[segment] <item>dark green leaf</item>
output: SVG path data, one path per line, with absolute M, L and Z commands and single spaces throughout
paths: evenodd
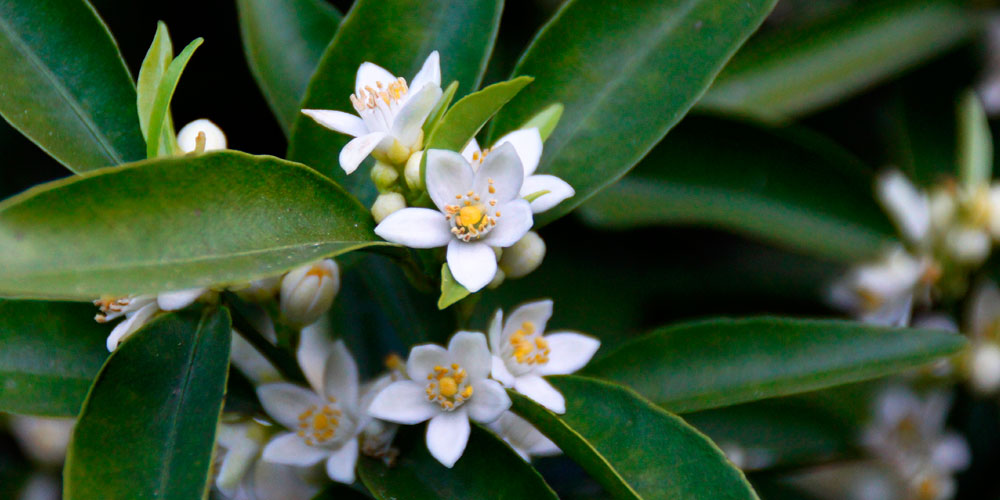
M 597 225 L 620 228 L 657 224 L 700 224 L 724 228 L 827 259 L 853 262 L 874 256 L 894 241 L 894 229 L 871 194 L 873 180 L 865 167 L 843 150 L 824 139 L 793 130 L 771 130 L 741 122 L 692 116 L 678 127 L 646 157 L 629 176 L 595 196 L 582 210 L 586 219 Z
M 711 319 L 662 328 L 644 337 L 628 342 L 615 351 L 594 361 L 584 370 L 585 374 L 628 385 L 657 404 L 676 412 L 687 412 L 815 390 L 879 377 L 926 364 L 937 358 L 957 352 L 965 343 L 963 336 L 943 331 L 919 329 L 897 329 L 836 320 L 802 320 L 782 318 L 755 318 L 751 319 Z
M 237 0 L 244 52 L 253 75 L 283 130 L 287 135 L 299 112 L 299 105 L 305 93 L 309 80 L 317 66 L 324 51 L 336 32 L 341 20 L 341 14 L 324 0 Z
M 757 499 L 756 495 L 740 471 L 733 467 L 718 448 L 706 437 L 688 425 L 680 418 L 652 405 L 628 389 L 605 382 L 574 376 L 549 377 L 549 380 L 566 398 L 566 413 L 558 416 L 521 395 L 512 392 L 513 410 L 532 423 L 558 445 L 566 455 L 579 464 L 616 499 Z
M 78 298 L 155 292 L 237 282 L 274 275 L 324 256 L 331 256 L 376 243 L 370 215 L 356 200 L 332 182 L 304 166 L 273 158 L 228 151 L 199 155 L 151 160 L 45 184 L 0 203 L 0 294 Z
M 72 417 L 77 415 L 90 386 L 108 355 L 105 340 L 111 329 L 109 325 L 102 325 L 93 320 L 98 308 L 90 304 L 78 303 L 5 300 L 0 298 L 0 399 L 0 411 L 36 415 Z
M 974 33 L 981 25 L 976 15 L 951 0 L 892 0 L 873 2 L 864 2 L 846 7 L 841 15 L 807 26 L 778 31 L 748 43 L 725 69 L 699 104 L 702 108 L 749 115 L 775 121 L 791 119 L 847 97 L 951 48 Z
M 229 357 L 231 325 L 225 309 L 201 312 L 195 311 L 167 315 L 154 321 L 126 340 L 112 355 L 102 369 L 85 403 L 71 441 L 64 473 L 64 499 L 202 499 L 207 492 L 217 423 L 222 407 Z
M 776 0 L 644 0 L 621 2 L 601 0 L 570 0 L 542 30 L 517 65 L 513 74 L 534 76 L 536 81 L 498 113 L 491 132 L 494 139 L 522 124 L 544 108 L 558 102 L 565 106 L 561 127 L 557 127 L 547 141 L 538 172 L 557 175 L 575 188 L 577 195 L 536 218 L 536 224 L 544 224 L 567 213 L 601 189 L 619 179 L 641 159 L 690 109 L 736 50 L 759 25 L 774 5 Z
M 91 6 L 85 0 L 35 0 L 23 2 L 0 2 L 0 61 L 5 74 L 0 80 L 0 115 L 62 164 L 76 173 L 142 159 L 145 151 L 135 106 L 136 94 L 135 87 L 112 37 Z
M 183 71 L 194 52 L 202 43 L 204 39 L 198 38 L 193 41 L 174 59 L 170 63 L 157 88 L 156 96 L 151 108 L 147 137 L 147 158 L 156 158 L 159 154 L 162 135 L 167 132 L 172 136 L 174 131 L 165 129 L 168 125 L 172 127 L 172 122 L 170 118 L 170 105 L 173 95 Z M 154 140 L 149 138 L 159 138 Z
M 465 145 L 474 137 L 490 118 L 527 85 L 532 82 L 533 78 L 523 76 L 511 80 L 494 84 L 460 99 L 444 116 L 427 141 L 427 149 L 444 149 L 460 152 Z
M 173 59 L 173 48 L 166 25 L 160 21 L 157 26 L 157 31 L 144 59 L 137 79 L 137 103 L 140 125 L 144 138 L 148 141 L 150 122 L 153 118 L 157 97 L 157 91 Z M 173 128 L 172 118 L 168 109 L 164 119 L 168 122 L 161 128 L 159 149 L 155 156 L 168 156 L 179 152 Z

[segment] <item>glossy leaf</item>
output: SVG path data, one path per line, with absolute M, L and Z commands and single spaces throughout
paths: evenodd
M 157 26 L 157 31 L 144 59 L 137 80 L 137 104 L 140 125 L 144 138 L 149 142 L 149 134 L 150 122 L 153 118 L 158 89 L 173 59 L 173 46 L 166 25 L 160 21 Z M 166 156 L 179 152 L 173 128 L 172 118 L 168 109 L 164 119 L 168 121 L 161 128 L 159 148 L 155 156 Z
M 200 155 L 151 160 L 45 184 L 0 203 L 0 294 L 90 299 L 105 294 L 149 293 L 237 282 L 274 275 L 301 264 L 377 243 L 370 215 L 355 199 L 327 179 L 304 166 L 269 157 L 226 151 Z
M 0 411 L 35 415 L 72 417 L 77 415 L 91 385 L 108 355 L 105 340 L 111 329 L 111 325 L 102 325 L 93 320 L 98 309 L 88 303 L 25 301 L 0 299 L 0 407 Z
M 401 430 L 402 439 L 398 438 L 394 444 L 400 448 L 399 457 L 393 467 L 387 467 L 382 461 L 366 457 L 359 458 L 358 467 L 359 478 L 378 500 L 400 499 L 419 500 L 434 500 L 447 498 L 557 499 L 555 494 L 536 471 L 501 440 L 478 425 L 473 424 L 468 444 L 462 456 L 451 469 L 445 467 L 430 455 L 423 443 L 424 437 L 423 428 Z
M 460 99 L 444 116 L 427 141 L 427 149 L 443 149 L 455 151 L 460 151 L 479 131 L 492 116 L 534 79 L 522 76 L 511 80 L 494 84 Z
M 651 152 L 629 176 L 595 196 L 580 210 L 586 219 L 597 225 L 618 228 L 663 224 L 697 224 L 723 228 L 829 260 L 853 262 L 874 256 L 894 241 L 894 229 L 872 195 L 873 180 L 867 168 L 837 146 L 823 139 L 796 130 L 771 130 L 741 122 L 692 116 L 678 127 Z
M 520 126 L 519 129 L 538 128 L 541 137 L 543 141 L 547 139 L 555 129 L 559 122 L 563 113 L 564 107 L 561 103 L 555 103 L 545 108 Z
M 605 382 L 576 376 L 557 376 L 548 379 L 566 398 L 566 414 L 557 415 L 521 395 L 511 392 L 514 411 L 531 422 L 558 445 L 565 454 L 579 464 L 616 499 L 757 499 L 756 495 L 741 472 L 730 464 L 724 455 L 710 440 L 676 416 L 656 407 L 626 388 Z
M 750 319 L 711 319 L 662 328 L 625 344 L 585 367 L 584 374 L 627 385 L 655 403 L 675 412 L 688 412 L 815 390 L 879 377 L 922 365 L 957 351 L 965 344 L 964 337 L 949 332 L 921 329 L 897 329 L 836 320 L 805 320 L 763 317 Z
M 324 51 L 336 32 L 342 17 L 326 0 L 237 0 L 244 53 L 252 73 L 283 130 L 287 135 L 299 112 L 299 105 L 304 95 L 310 78 L 315 70 Z
M 160 155 L 160 141 L 148 138 L 161 138 L 164 132 L 173 136 L 173 130 L 165 130 L 167 126 L 172 126 L 172 122 L 169 118 L 170 114 L 170 105 L 173 95 L 183 71 L 194 52 L 202 43 L 204 39 L 198 38 L 193 41 L 174 59 L 170 63 L 157 88 L 155 99 L 152 106 L 147 136 L 147 157 L 151 159 Z
M 787 120 L 805 114 L 852 95 L 953 47 L 973 34 L 980 26 L 975 14 L 949 0 L 884 0 L 846 7 L 841 15 L 811 25 L 780 30 L 747 44 L 725 69 L 699 104 L 701 108 L 749 115 L 771 121 Z
M 957 126 L 958 140 L 957 163 L 960 180 L 969 192 L 974 192 L 979 187 L 988 186 L 992 178 L 993 154 L 992 137 L 986 115 L 978 96 L 973 91 L 967 91 L 963 95 L 959 104 Z
M 361 62 L 370 61 L 409 81 L 421 67 L 430 53 L 436 49 L 440 54 L 442 82 L 459 81 L 458 95 L 463 95 L 478 87 L 496 36 L 503 0 L 436 0 L 417 2 L 402 0 L 360 0 L 355 2 L 320 62 L 310 82 L 302 105 L 302 109 L 333 109 L 354 113 L 349 97 L 354 91 L 355 77 Z M 310 166 L 335 179 L 367 203 L 373 201 L 376 193 L 363 172 L 347 177 L 339 165 L 339 151 L 351 138 L 322 127 L 309 118 L 300 114 L 293 125 L 287 158 Z
M 130 75 L 110 34 L 91 6 L 84 0 L 35 0 L 26 2 L 0 2 L 0 58 L 5 75 L 0 80 L 0 115 L 54 158 L 74 172 L 81 172 L 144 158 L 144 148 L 135 107 L 136 91 Z
M 222 407 L 229 357 L 231 327 L 228 314 L 223 308 L 202 313 L 191 311 L 161 317 L 131 336 L 114 352 L 102 369 L 85 403 L 70 443 L 64 474 L 64 499 L 182 499 L 203 498 L 207 491 L 217 424 Z
M 438 125 L 446 112 L 449 108 L 453 100 L 458 88 L 458 82 L 454 81 L 442 91 L 442 95 L 426 119 L 422 127 L 425 137 L 429 137 Z
M 531 75 L 537 80 L 497 114 L 491 133 L 492 140 L 518 127 L 546 107 L 558 102 L 565 106 L 561 124 L 548 138 L 538 172 L 556 175 L 574 187 L 577 195 L 536 218 L 536 224 L 545 224 L 565 214 L 625 174 L 687 113 L 731 56 L 759 25 L 774 5 L 776 0 L 645 0 L 613 3 L 603 0 L 569 0 L 539 33 L 515 68 L 514 75 Z
M 445 309 L 450 306 L 470 295 L 470 292 L 463 286 L 455 280 L 447 264 L 443 264 L 441 272 L 441 294 L 437 304 L 439 309 Z

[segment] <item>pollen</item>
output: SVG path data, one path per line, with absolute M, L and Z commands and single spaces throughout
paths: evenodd
M 357 94 L 351 94 L 350 99 L 357 112 L 360 114 L 366 111 L 371 111 L 394 112 L 398 110 L 401 100 L 408 92 L 408 87 L 404 78 L 401 77 L 396 80 L 388 83 L 379 81 L 375 83 L 375 88 L 369 85 L 359 90 Z
M 425 392 L 428 401 L 437 402 L 443 410 L 449 411 L 458 407 L 471 397 L 474 391 L 472 386 L 468 382 L 468 373 L 457 363 L 453 363 L 448 366 L 435 366 L 432 372 L 428 376 L 429 381 L 425 388 Z
M 537 365 L 545 365 L 549 360 L 551 350 L 548 341 L 537 332 L 533 323 L 529 322 L 523 322 L 521 328 L 512 333 L 509 339 L 510 349 L 509 354 L 518 364 Z
M 325 443 L 333 439 L 340 424 L 340 418 L 343 414 L 337 405 L 334 398 L 330 398 L 331 402 L 321 407 L 311 406 L 298 416 L 299 428 L 296 434 L 304 440 L 306 444 L 311 446 Z

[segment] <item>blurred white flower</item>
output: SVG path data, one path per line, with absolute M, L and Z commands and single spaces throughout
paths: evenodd
M 965 326 L 970 344 L 961 359 L 962 372 L 966 376 L 974 390 L 982 394 L 993 394 L 1000 388 L 1000 290 L 994 282 L 986 280 L 976 286 L 970 296 L 965 314 L 966 322 Z
M 54 418 L 11 415 L 9 423 L 12 433 L 28 456 L 33 460 L 49 466 L 60 465 L 64 461 L 75 420 L 71 418 Z
M 123 316 L 126 318 L 114 328 L 107 339 L 107 347 L 109 351 L 114 351 L 125 339 L 144 325 L 160 311 L 173 311 L 182 309 L 192 304 L 206 292 L 206 288 L 197 288 L 180 291 L 164 293 L 157 295 L 143 295 L 121 298 L 103 297 L 93 302 L 99 307 L 101 312 L 95 316 L 95 320 L 100 323 L 111 321 Z
M 496 420 L 487 426 L 512 447 L 525 461 L 529 461 L 533 457 L 542 457 L 558 455 L 562 452 L 555 443 L 550 440 L 527 421 L 510 411 L 506 411 Z
M 928 242 L 931 223 L 931 207 L 927 194 L 919 190 L 899 170 L 890 170 L 879 175 L 876 181 L 876 193 L 879 200 L 902 235 L 908 242 L 918 247 L 925 246 Z
M 901 248 L 895 248 L 886 253 L 881 261 L 858 266 L 831 286 L 828 298 L 831 304 L 850 313 L 860 320 L 868 323 L 895 326 L 906 326 L 910 320 L 912 307 L 915 301 L 924 301 L 929 293 L 929 287 L 940 277 L 940 268 L 929 259 L 913 257 Z
M 266 442 L 269 429 L 254 421 L 247 421 L 242 423 L 221 424 L 217 434 L 218 449 L 215 485 L 225 498 L 232 500 L 307 500 L 313 498 L 320 490 L 315 481 L 310 480 L 308 470 L 261 460 L 261 450 Z

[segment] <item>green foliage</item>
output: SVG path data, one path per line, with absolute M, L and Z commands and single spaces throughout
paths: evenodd
M 145 139 L 149 142 L 150 123 L 154 115 L 163 111 L 156 111 L 156 103 L 158 90 L 173 59 L 173 47 L 166 25 L 160 21 L 157 26 L 157 30 L 152 43 L 143 61 L 137 80 L 137 106 L 141 130 Z M 165 122 L 161 127 L 160 142 L 158 152 L 151 157 L 172 155 L 179 152 L 173 128 L 172 118 L 168 108 L 163 118 Z
M 988 185 L 992 178 L 993 156 L 993 145 L 988 121 L 979 98 L 971 90 L 962 95 L 959 107 L 957 127 L 959 140 L 956 163 L 958 168 L 959 178 L 965 188 L 972 191 L 980 187 Z
M 447 264 L 443 264 L 441 272 L 441 294 L 438 303 L 438 309 L 444 309 L 469 296 L 470 292 L 455 280 Z
M 560 120 L 564 110 L 564 106 L 560 103 L 555 103 L 545 108 L 520 126 L 519 129 L 538 128 L 542 140 L 545 141 L 554 131 Z
M 427 149 L 444 149 L 456 151 L 461 151 L 476 135 L 486 122 L 526 86 L 533 81 L 533 78 L 522 76 L 509 81 L 497 83 L 463 97 L 448 110 L 427 140 Z
M 183 71 L 194 52 L 202 43 L 203 39 L 199 38 L 193 41 L 174 59 L 170 62 L 157 87 L 154 100 L 150 109 L 150 114 L 146 136 L 147 142 L 147 158 L 152 159 L 161 155 L 163 135 L 167 134 L 173 138 L 174 132 L 166 127 L 172 127 L 172 122 L 170 118 L 170 103 Z

